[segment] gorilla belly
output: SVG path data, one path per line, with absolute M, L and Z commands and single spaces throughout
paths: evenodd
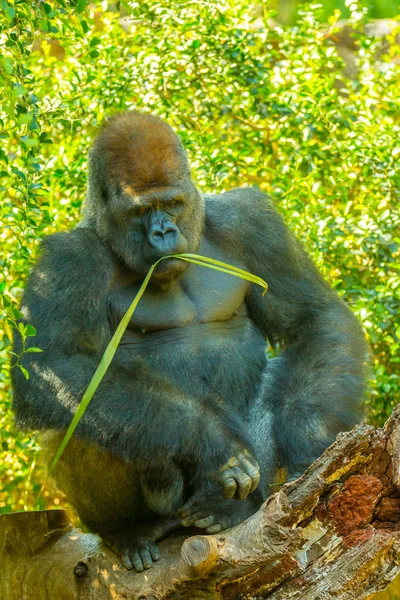
M 135 332 L 129 329 L 122 339 L 115 359 L 128 368 L 135 362 L 135 358 L 140 357 L 145 364 L 149 372 L 165 378 L 182 391 L 191 396 L 201 398 L 214 394 L 242 412 L 246 410 L 248 401 L 256 394 L 266 362 L 265 350 L 266 346 L 265 338 L 246 316 L 236 316 L 226 321 L 191 324 L 185 327 L 155 332 Z

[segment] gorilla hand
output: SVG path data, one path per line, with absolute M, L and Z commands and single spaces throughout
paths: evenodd
M 236 451 L 228 461 L 213 475 L 213 479 L 222 487 L 225 498 L 233 498 L 243 500 L 257 488 L 260 480 L 260 469 L 257 462 L 246 449 L 242 448 Z

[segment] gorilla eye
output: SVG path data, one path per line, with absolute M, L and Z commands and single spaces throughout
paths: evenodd
M 177 199 L 174 199 L 164 204 L 164 209 L 168 214 L 172 213 L 175 214 L 179 213 L 182 208 L 183 204 L 181 200 Z
M 134 217 L 138 217 L 143 216 L 149 212 L 149 207 L 142 205 L 138 205 L 140 206 L 135 206 L 132 210 L 131 208 L 131 213 Z

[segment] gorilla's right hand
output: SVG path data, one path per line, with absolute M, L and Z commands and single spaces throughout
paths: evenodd
M 237 447 L 235 452 L 227 462 L 213 475 L 213 479 L 222 487 L 225 498 L 234 498 L 239 500 L 243 500 L 257 488 L 260 480 L 260 468 L 254 457 L 245 448 L 237 449 Z

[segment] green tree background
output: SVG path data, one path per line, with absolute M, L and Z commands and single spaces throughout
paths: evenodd
M 124 109 L 140 109 L 158 114 L 176 129 L 188 151 L 197 185 L 205 192 L 256 185 L 273 197 L 278 209 L 306 247 L 329 282 L 348 303 L 363 324 L 373 352 L 373 370 L 367 403 L 370 421 L 380 425 L 398 401 L 400 332 L 399 319 L 400 251 L 399 170 L 400 148 L 400 51 L 395 30 L 385 42 L 363 35 L 364 26 L 380 9 L 358 0 L 345 1 L 342 8 L 357 32 L 353 34 L 358 63 L 357 74 L 349 80 L 338 52 L 337 22 L 343 15 L 331 1 L 330 5 L 298 5 L 295 23 L 278 25 L 279 17 L 269 3 L 255 8 L 233 0 L 217 2 L 120 2 L 107 9 L 107 3 L 10 1 L 0 0 L 0 75 L 3 97 L 0 109 L 0 217 L 1 221 L 0 416 L 2 460 L 0 468 L 0 512 L 32 509 L 44 478 L 36 436 L 15 431 L 11 411 L 10 340 L 18 318 L 18 304 L 27 274 L 36 258 L 42 236 L 75 226 L 86 189 L 87 150 L 104 117 Z M 65 502 L 48 484 L 38 506 L 49 507 Z M 21 329 L 15 335 L 33 335 L 33 329 Z M 397 14 L 391 4 L 386 16 Z

